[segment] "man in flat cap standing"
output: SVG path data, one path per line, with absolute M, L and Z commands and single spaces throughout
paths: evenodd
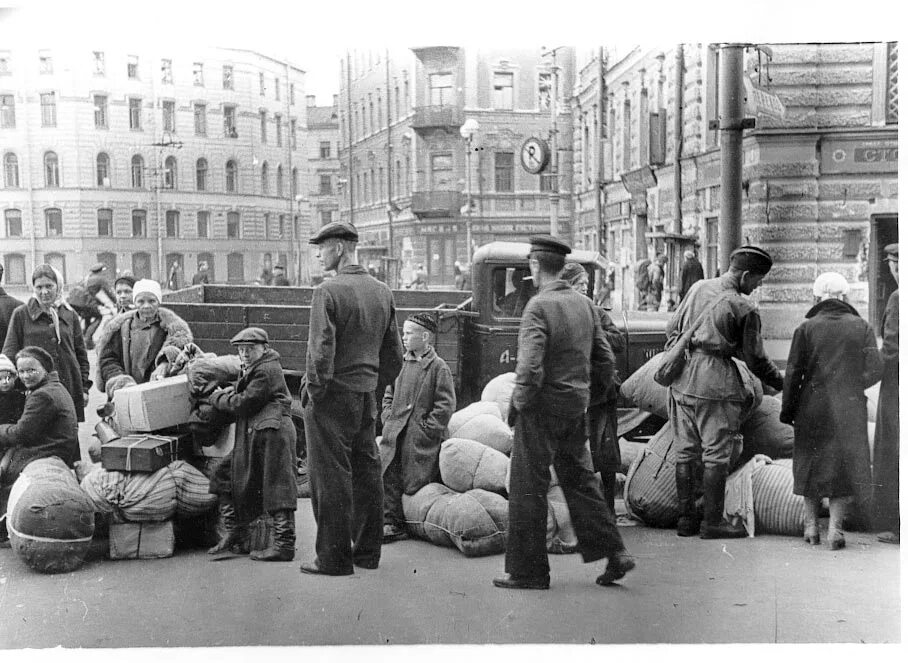
M 759 247 L 743 246 L 732 252 L 728 271 L 719 277 L 695 282 L 668 323 L 666 332 L 671 342 L 692 325 L 698 324 L 690 343 L 690 356 L 681 373 L 670 387 L 670 419 L 676 447 L 676 482 L 680 511 L 677 532 L 679 536 L 691 536 L 699 532 L 702 539 L 735 538 L 747 535 L 743 527 L 734 527 L 723 519 L 724 492 L 733 450 L 742 443 L 740 428 L 743 417 L 753 404 L 754 394 L 742 378 L 732 357 L 742 360 L 757 378 L 779 391 L 783 385 L 781 372 L 765 355 L 761 333 L 761 320 L 755 305 L 745 297 L 759 287 L 772 265 L 772 258 Z M 698 523 L 695 510 L 696 466 L 703 460 L 704 515 L 702 523 Z
M 315 560 L 301 564 L 301 572 L 336 576 L 353 574 L 353 567 L 376 569 L 380 560 L 383 530 L 383 495 L 380 460 L 375 439 L 376 400 L 375 393 L 379 380 L 390 384 L 401 370 L 402 350 L 391 290 L 354 261 L 358 233 L 350 223 L 334 222 L 323 227 L 309 242 L 317 246 L 318 256 L 324 270 L 336 270 L 337 274 L 314 289 L 310 318 L 306 370 L 302 391 L 313 508 L 317 527 Z
M 898 544 L 900 539 L 899 480 L 899 377 L 898 373 L 899 357 L 899 292 L 897 288 L 889 297 L 882 320 L 883 345 L 881 349 L 884 370 L 880 390 L 873 454 L 873 470 L 875 526 L 884 530 L 878 537 L 881 542 Z M 883 249 L 891 272 L 898 285 L 898 244 L 890 244 Z
M 625 552 L 616 528 L 606 526 L 613 516 L 604 499 L 600 481 L 594 476 L 590 452 L 586 445 L 585 414 L 590 398 L 591 380 L 611 381 L 615 367 L 614 357 L 592 301 L 559 278 L 571 247 L 553 236 L 536 236 L 531 239 L 530 272 L 539 293 L 528 302 L 521 320 L 515 383 L 508 422 L 515 430 L 509 489 L 509 527 L 505 561 L 506 575 L 493 580 L 494 586 L 513 589 L 548 589 L 550 580 L 546 546 L 547 496 L 550 480 L 549 465 L 554 465 L 578 539 L 578 548 L 585 563 L 609 557 L 605 572 L 595 580 L 600 585 L 612 584 L 635 566 L 633 558 Z

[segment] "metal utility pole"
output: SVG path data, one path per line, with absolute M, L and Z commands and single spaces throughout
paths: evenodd
M 724 271 L 728 268 L 731 253 L 741 243 L 743 134 L 744 122 L 743 75 L 743 60 L 744 44 L 722 44 L 719 50 L 719 94 L 720 100 L 719 115 L 721 175 L 720 180 L 721 199 L 719 229 L 719 269 Z
M 604 48 L 600 45 L 598 53 L 598 80 L 597 93 L 599 113 L 599 134 L 597 138 L 597 147 L 596 208 L 599 239 L 599 250 L 602 255 L 608 256 L 608 231 L 603 216 L 603 201 L 605 181 L 604 147 L 608 129 L 606 122 L 607 118 L 606 101 L 606 65 L 604 53 Z
M 550 194 L 550 235 L 558 237 L 558 214 L 559 194 L 558 167 L 559 153 L 557 143 L 557 124 L 558 112 L 557 108 L 558 98 L 557 57 L 558 46 L 545 54 L 552 56 L 551 71 L 551 97 L 550 108 L 551 112 L 550 145 L 550 179 L 551 183 Z
M 349 223 L 354 224 L 354 184 L 353 161 L 353 127 L 352 104 L 352 85 L 351 60 L 349 51 L 347 51 L 346 56 L 347 109 L 348 131 L 347 130 L 348 156 L 348 182 L 347 182 L 349 202 Z
M 673 233 L 680 235 L 682 231 L 682 164 L 681 160 L 683 148 L 683 128 L 685 60 L 683 44 L 678 44 L 676 48 L 675 77 L 674 141 L 674 154 L 675 158 L 674 171 L 674 200 Z

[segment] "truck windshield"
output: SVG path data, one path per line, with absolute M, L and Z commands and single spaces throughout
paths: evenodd
M 520 318 L 529 299 L 536 294 L 537 290 L 530 276 L 529 269 L 522 267 L 517 268 L 497 267 L 492 271 L 493 313 L 497 317 Z

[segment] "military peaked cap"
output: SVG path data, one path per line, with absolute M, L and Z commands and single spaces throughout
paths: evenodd
M 408 317 L 407 321 L 412 322 L 435 334 L 437 330 L 437 323 L 433 316 L 427 313 L 416 313 Z
M 898 243 L 894 243 L 885 246 L 884 251 L 886 255 L 885 261 L 893 261 L 898 262 Z
M 90 272 L 93 273 L 98 273 L 105 270 L 106 266 L 102 263 L 96 263 L 90 268 Z
M 531 247 L 531 252 L 547 252 L 565 256 L 571 252 L 571 247 L 563 241 L 551 235 L 538 235 L 530 237 Z
M 758 247 L 746 245 L 738 248 L 733 251 L 730 257 L 731 261 L 731 266 L 740 270 L 763 274 L 767 274 L 770 270 L 773 264 L 772 257 L 764 250 Z
M 315 236 L 309 239 L 309 244 L 319 244 L 325 240 L 331 238 L 337 238 L 352 241 L 358 241 L 359 237 L 356 229 L 352 224 L 345 222 L 332 222 L 322 227 Z
M 232 338 L 229 342 L 233 345 L 265 344 L 269 343 L 269 338 L 266 331 L 257 327 L 249 327 L 241 331 Z

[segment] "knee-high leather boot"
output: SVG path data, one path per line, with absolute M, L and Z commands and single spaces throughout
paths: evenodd
M 216 545 L 208 550 L 209 555 L 228 552 L 233 554 L 244 555 L 249 553 L 249 544 L 247 532 L 247 528 L 238 524 L 235 510 L 231 499 L 226 496 L 221 496 L 219 506 L 220 518 L 224 529 L 224 533 Z
M 677 536 L 688 537 L 697 534 L 699 530 L 699 524 L 696 517 L 695 498 L 695 479 L 692 462 L 676 463 L 675 470 L 676 486 L 679 503 L 680 515 L 677 525 Z
M 704 518 L 701 524 L 700 533 L 700 539 L 741 538 L 746 536 L 746 531 L 743 526 L 735 526 L 725 520 L 723 516 L 725 485 L 728 474 L 728 465 L 716 465 L 704 467 L 703 483 L 704 495 Z
M 292 561 L 295 554 L 295 512 L 288 509 L 272 512 L 273 543 L 263 551 L 253 552 L 249 557 L 256 561 Z

